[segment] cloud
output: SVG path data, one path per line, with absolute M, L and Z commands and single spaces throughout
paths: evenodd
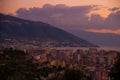
M 35 7 L 27 9 L 23 8 L 18 9 L 16 12 L 17 15 L 16 16 L 20 17 L 20 18 L 32 20 L 37 21 L 41 21 L 52 24 L 56 26 L 63 27 L 68 26 L 68 27 L 72 26 L 70 27 L 74 26 L 78 26 L 86 24 L 87 21 L 88 23 L 88 16 L 85 15 L 92 9 L 92 6 L 79 6 L 69 7 L 65 5 L 61 4 L 59 4 L 55 6 L 48 4 L 47 4 L 45 5 L 41 8 Z
M 110 8 L 107 10 L 114 11 L 120 10 L 120 8 L 118 7 L 112 7 L 114 8 Z
M 107 19 L 105 21 L 104 26 L 108 27 L 106 28 L 115 29 L 120 29 L 120 12 L 115 12 L 117 13 L 111 13 Z
M 103 29 L 86 29 L 88 30 L 84 30 L 88 32 L 92 32 L 103 33 L 111 33 L 116 34 L 120 34 L 120 29 L 116 30 Z
M 93 10 L 98 10 L 102 8 L 101 6 L 98 6 L 98 9 L 96 5 L 94 6 L 76 6 L 70 7 L 63 4 L 59 4 L 54 6 L 50 4 L 47 4 L 42 7 L 43 8 L 35 7 L 27 9 L 25 8 L 21 8 L 16 11 L 17 16 L 21 18 L 30 20 L 39 21 L 45 22 L 53 25 L 57 27 L 69 30 L 70 29 L 78 30 L 80 29 L 84 30 L 91 29 L 120 29 L 120 25 L 119 23 L 120 19 L 120 15 L 119 8 L 113 8 L 109 10 L 111 10 L 111 14 L 108 15 L 107 18 L 104 18 L 100 16 L 102 15 L 95 13 L 96 14 L 92 13 L 92 14 L 88 16 L 89 13 Z M 89 20 L 89 16 L 91 17 Z M 117 12 L 114 12 L 115 11 Z

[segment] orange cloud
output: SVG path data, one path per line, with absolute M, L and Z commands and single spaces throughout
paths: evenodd
M 115 30 L 105 29 L 99 29 L 101 30 L 95 29 L 88 29 L 84 31 L 92 32 L 103 33 L 111 33 L 116 34 L 120 34 L 120 29 Z
M 91 18 L 91 15 L 96 14 L 100 15 L 102 18 L 108 18 L 108 17 L 111 13 L 111 11 L 107 9 L 109 8 L 107 7 L 101 6 L 97 6 L 92 8 L 94 9 L 92 10 L 86 15 L 90 16 L 88 17 Z

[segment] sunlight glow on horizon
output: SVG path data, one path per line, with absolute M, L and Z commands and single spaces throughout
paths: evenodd
M 120 34 L 120 29 L 115 30 L 103 29 L 88 29 L 84 31 L 90 32 L 103 33 L 109 33 L 116 34 Z

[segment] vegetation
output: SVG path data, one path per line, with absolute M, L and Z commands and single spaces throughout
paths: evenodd
M 111 79 L 112 80 L 120 80 L 120 55 L 119 55 L 116 60 L 116 61 L 110 71 L 109 75 Z
M 50 77 L 52 78 L 48 80 L 83 80 L 81 79 L 85 76 L 84 75 L 80 70 L 71 68 L 69 68 L 65 69 L 62 73 L 58 73 L 54 74 L 54 76 Z
M 22 51 L 10 49 L 6 49 L 3 51 L 4 52 L 0 54 L 0 74 L 1 72 L 0 77 L 0 79 L 3 80 L 34 80 L 35 78 L 39 78 L 39 73 L 36 72 L 37 69 L 35 65 L 33 64 L 32 63 L 30 59 L 29 61 L 26 57 L 28 56 L 28 54 Z

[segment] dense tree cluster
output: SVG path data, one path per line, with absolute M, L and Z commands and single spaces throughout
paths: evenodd
M 57 73 L 48 80 L 83 80 L 81 79 L 85 76 L 84 75 L 80 70 L 71 68 L 69 68 L 65 69 L 62 73 Z
M 120 80 L 120 55 L 119 56 L 117 56 L 116 61 L 111 69 L 109 75 L 110 76 L 111 80 Z M 120 53 L 119 53 L 120 54 Z
M 5 49 L 3 52 L 3 53 L 0 54 L 0 79 L 3 80 L 34 80 L 35 78 L 39 78 L 39 73 L 36 72 L 37 69 L 35 65 L 31 63 L 33 62 L 32 61 L 28 59 L 27 60 L 27 56 L 28 54 L 22 51 L 18 50 L 9 49 Z

